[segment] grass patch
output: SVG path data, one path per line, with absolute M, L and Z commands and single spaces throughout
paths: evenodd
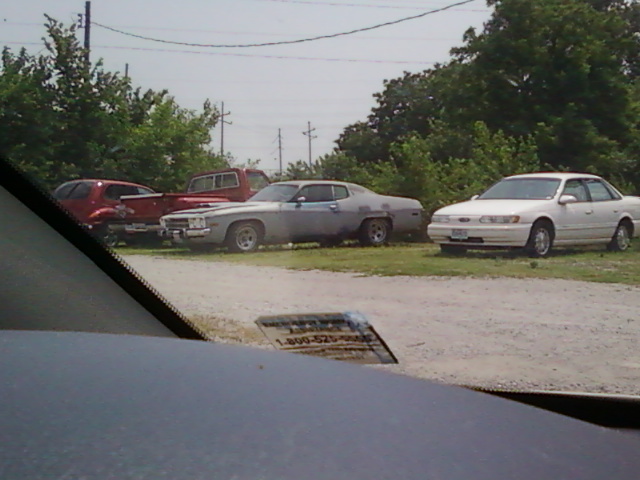
M 319 248 L 309 245 L 297 246 L 293 248 L 281 247 L 268 247 L 252 254 L 228 254 L 221 250 L 204 253 L 195 253 L 184 248 L 166 247 L 150 248 L 120 248 L 116 251 L 122 255 L 135 254 L 157 255 L 169 258 L 196 259 L 204 261 L 222 261 L 261 266 L 272 266 L 303 270 L 324 270 L 338 272 L 353 272 L 365 275 L 456 276 L 535 278 L 552 278 L 635 285 L 640 285 L 640 241 L 636 241 L 629 251 L 622 253 L 607 252 L 601 247 L 582 249 L 558 249 L 547 259 L 531 259 L 517 251 L 473 251 L 461 256 L 448 256 L 441 254 L 438 246 L 429 243 L 415 244 L 396 244 L 388 247 L 370 248 L 361 248 L 354 245 L 337 248 Z

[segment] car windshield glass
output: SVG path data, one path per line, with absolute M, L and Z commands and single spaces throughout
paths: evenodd
M 264 188 L 251 197 L 251 201 L 272 202 L 286 202 L 290 200 L 298 190 L 298 186 L 290 184 L 282 184 L 278 185 L 274 184 Z
M 521 179 L 506 179 L 499 182 L 491 187 L 477 198 L 481 200 L 497 199 L 520 200 L 539 200 L 552 199 L 555 195 L 560 184 L 560 180 L 556 179 L 536 178 L 523 178 Z
M 0 152 L 58 200 L 95 238 L 109 246 L 188 318 L 218 340 L 273 347 L 254 322 L 260 315 L 361 310 L 401 361 L 384 369 L 424 379 L 496 388 L 574 390 L 640 394 L 640 237 L 640 201 L 626 195 L 640 193 L 640 1 L 622 0 L 442 0 L 438 2 L 377 0 L 220 0 L 213 2 L 3 1 L 0 67 Z M 158 193 L 144 198 L 126 198 L 149 188 Z

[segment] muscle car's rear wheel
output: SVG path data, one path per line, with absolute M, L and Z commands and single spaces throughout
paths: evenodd
M 386 243 L 389 239 L 391 232 L 391 224 L 387 219 L 381 218 L 375 218 L 371 219 L 366 219 L 362 224 L 359 231 L 358 239 L 361 245 L 366 246 L 377 246 Z
M 618 251 L 618 252 L 627 250 L 631 244 L 631 227 L 629 222 L 624 220 L 619 223 L 613 236 L 611 240 L 607 246 L 607 249 L 611 251 Z
M 229 251 L 239 253 L 256 251 L 262 242 L 262 227 L 256 222 L 239 222 L 231 226 L 227 233 L 225 243 Z
M 526 245 L 525 250 L 530 257 L 544 257 L 548 256 L 552 249 L 554 237 L 554 232 L 553 225 L 547 220 L 538 220 L 533 225 Z

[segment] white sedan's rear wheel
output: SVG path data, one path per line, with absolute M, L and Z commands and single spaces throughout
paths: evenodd
M 259 225 L 255 222 L 240 222 L 231 226 L 227 233 L 225 243 L 229 251 L 237 253 L 242 253 L 251 252 L 257 250 L 262 241 L 262 231 Z

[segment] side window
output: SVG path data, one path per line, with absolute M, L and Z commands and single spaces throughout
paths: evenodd
M 262 173 L 254 172 L 247 172 L 247 179 L 249 186 L 251 190 L 259 191 L 270 183 L 268 181 Z
M 137 193 L 135 194 L 142 195 L 151 194 L 156 193 L 152 190 L 147 188 L 141 187 L 136 187 L 136 189 Z
M 221 174 L 221 188 L 228 188 L 237 187 L 239 184 L 237 174 L 234 172 L 230 172 L 232 173 L 227 173 Z
M 60 185 L 53 193 L 53 197 L 58 200 L 63 200 L 67 198 L 70 193 L 77 184 L 76 182 L 70 182 Z
M 614 198 L 611 191 L 600 181 L 595 179 L 590 179 L 586 181 L 587 187 L 591 196 L 592 201 L 596 202 L 613 200 Z
M 566 194 L 575 196 L 579 202 L 584 202 L 588 201 L 588 195 L 585 187 L 581 180 L 569 180 L 566 182 L 563 194 Z
M 314 202 L 326 202 L 333 201 L 333 190 L 331 185 L 310 185 L 302 189 L 296 197 L 298 198 L 305 197 L 305 203 Z
M 334 195 L 335 200 L 340 200 L 348 197 L 349 195 L 347 188 L 344 186 L 333 185 L 333 189 Z
M 112 200 L 119 200 L 121 196 L 126 195 L 138 195 L 138 188 L 134 186 L 118 184 L 112 184 L 107 187 L 104 193 L 104 198 Z
M 213 178 L 210 174 L 209 176 L 205 176 L 199 177 L 192 179 L 189 185 L 188 190 L 189 193 L 195 193 L 214 189 L 213 188 Z
M 91 191 L 92 183 L 90 182 L 78 182 L 75 187 L 69 194 L 67 198 L 70 199 L 85 199 L 90 195 Z

